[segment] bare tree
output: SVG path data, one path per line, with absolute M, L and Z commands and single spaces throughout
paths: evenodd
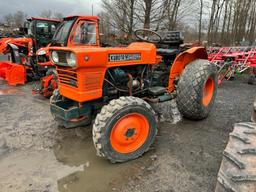
M 121 35 L 128 34 L 131 38 L 133 29 L 142 27 L 160 30 L 181 30 L 185 32 L 185 36 L 189 34 L 189 40 L 191 41 L 200 40 L 198 41 L 208 40 L 208 44 L 217 43 L 221 43 L 227 45 L 233 44 L 236 42 L 246 41 L 251 44 L 255 43 L 256 15 L 256 0 L 200 0 L 196 1 L 192 0 L 123 0 L 103 0 L 103 8 L 108 24 L 108 31 L 115 31 L 115 33 Z
M 21 11 L 17 11 L 17 12 L 13 14 L 13 19 L 16 27 L 22 27 L 24 24 L 24 22 L 26 18 L 26 14 L 25 13 Z
M 123 37 L 126 33 L 131 38 L 134 26 L 134 8 L 136 1 L 137 0 L 103 0 L 102 3 L 105 15 L 110 18 L 112 18 L 108 20 L 109 25 L 113 28 L 114 31 L 118 31 L 118 33 Z
M 200 7 L 199 18 L 199 31 L 198 38 L 199 42 L 201 42 L 202 28 L 202 22 L 203 8 L 203 0 L 199 0 Z
M 63 19 L 64 17 L 64 15 L 63 14 L 59 12 L 55 12 L 52 17 L 54 19 Z
M 4 16 L 4 23 L 9 26 L 11 27 L 14 26 L 14 19 L 12 14 L 8 14 Z
M 53 14 L 51 10 L 45 10 L 41 12 L 40 15 L 41 17 L 46 18 L 52 18 Z

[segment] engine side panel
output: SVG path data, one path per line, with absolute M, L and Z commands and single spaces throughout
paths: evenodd
M 75 53 L 77 57 L 77 67 L 72 69 L 73 68 L 63 68 L 57 64 L 57 68 L 60 84 L 59 88 L 61 95 L 68 98 L 79 102 L 83 102 L 92 100 L 97 99 L 102 97 L 102 89 L 104 81 L 105 74 L 107 69 L 114 67 L 131 66 L 148 64 L 146 65 L 153 65 L 158 64 L 161 60 L 161 56 L 156 55 L 156 48 L 153 44 L 147 43 L 133 43 L 126 47 L 107 48 L 93 47 L 82 47 L 70 49 L 68 48 L 58 48 L 57 51 L 60 52 L 69 52 L 71 51 Z M 52 47 L 51 50 L 55 50 Z

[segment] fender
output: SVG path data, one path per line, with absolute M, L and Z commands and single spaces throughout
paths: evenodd
M 11 55 L 11 57 L 12 63 L 21 64 L 22 64 L 22 59 L 19 53 L 19 49 L 18 46 L 14 45 L 16 44 L 9 43 L 8 45 Z
M 174 61 L 171 68 L 170 73 L 168 86 L 167 88 L 168 92 L 170 92 L 174 91 L 174 80 L 180 76 L 187 65 L 193 61 L 199 59 L 203 59 L 207 60 L 208 58 L 207 52 L 205 48 L 203 47 L 193 47 L 178 55 Z
M 17 46 L 17 47 L 24 46 L 28 48 L 28 50 L 29 54 L 33 47 L 33 42 L 32 38 L 29 38 L 23 37 L 21 38 L 4 38 L 0 39 L 0 53 L 2 53 L 6 54 L 8 49 L 7 50 L 8 44 L 13 44 Z

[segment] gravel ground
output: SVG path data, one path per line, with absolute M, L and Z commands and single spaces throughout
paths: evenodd
M 253 101 L 256 96 L 256 85 L 248 85 L 246 82 L 247 78 L 240 78 L 239 80 L 226 82 L 219 88 L 215 106 L 212 112 L 208 118 L 202 121 L 195 122 L 195 121 L 184 120 L 175 125 L 164 123 L 160 124 L 160 134 L 155 145 L 156 149 L 154 154 L 156 155 L 156 160 L 153 164 L 151 173 L 145 176 L 141 175 L 141 179 L 137 181 L 133 180 L 129 182 L 122 189 L 122 191 L 129 192 L 129 191 L 170 192 L 212 191 L 214 191 L 218 171 L 222 158 L 222 153 L 228 141 L 229 134 L 233 129 L 233 124 L 237 122 L 243 122 L 250 121 Z
M 53 120 L 49 111 L 49 101 L 39 96 L 31 96 L 31 84 L 17 87 L 8 87 L 0 80 L 0 187 L 2 192 L 43 191 L 63 191 L 78 192 L 82 189 L 87 192 L 120 191 L 128 192 L 132 191 L 139 192 L 165 192 L 214 191 L 217 174 L 222 157 L 222 152 L 226 145 L 229 133 L 232 129 L 232 125 L 236 122 L 249 121 L 251 113 L 253 100 L 256 95 L 256 85 L 247 85 L 244 78 L 230 82 L 224 82 L 218 93 L 216 103 L 210 117 L 202 121 L 196 121 L 183 120 L 176 124 L 166 123 L 160 123 L 157 139 L 151 150 L 140 158 L 136 160 L 121 164 L 112 164 L 105 160 L 97 157 L 92 143 L 90 128 L 80 128 L 68 130 L 60 129 Z

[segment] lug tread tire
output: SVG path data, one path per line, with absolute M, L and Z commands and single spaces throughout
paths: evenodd
M 177 90 L 177 105 L 179 110 L 184 117 L 195 120 L 200 120 L 206 118 L 213 106 L 214 102 L 217 92 L 217 67 L 206 60 L 200 59 L 194 61 L 187 65 L 184 71 L 179 80 Z M 214 81 L 214 91 L 213 96 L 211 101 L 207 107 L 203 106 L 202 101 L 202 91 L 205 83 L 211 75 Z
M 149 150 L 149 148 L 153 142 L 155 137 L 157 133 L 157 127 L 155 126 L 151 140 L 143 150 L 143 152 L 137 153 L 131 157 L 130 155 L 127 159 L 125 158 L 118 158 L 114 155 L 112 150 L 111 150 L 107 147 L 108 143 L 106 136 L 107 131 L 108 123 L 113 117 L 115 113 L 117 113 L 124 108 L 131 106 L 140 106 L 144 108 L 150 112 L 154 116 L 155 124 L 157 123 L 156 113 L 153 109 L 148 103 L 141 99 L 136 97 L 131 96 L 127 96 L 127 97 L 122 96 L 122 97 L 110 101 L 110 103 L 102 107 L 101 112 L 96 115 L 95 122 L 94 122 L 92 131 L 93 133 L 93 142 L 98 156 L 104 157 L 108 159 L 113 163 L 119 162 L 123 162 L 137 158 L 147 151 Z
M 235 124 L 233 132 L 230 134 L 228 143 L 223 153 L 223 157 L 221 165 L 218 174 L 217 183 L 216 187 L 215 192 L 252 192 L 256 191 L 256 171 L 255 167 L 256 163 L 256 123 L 249 122 L 247 123 L 239 123 Z

